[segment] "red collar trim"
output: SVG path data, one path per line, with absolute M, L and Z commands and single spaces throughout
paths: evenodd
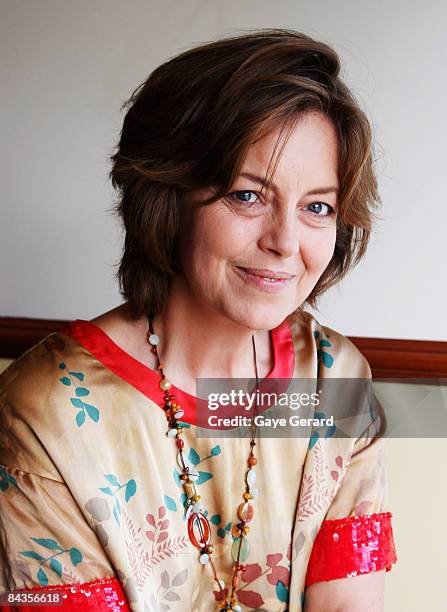
M 162 407 L 163 399 L 163 393 L 160 389 L 159 384 L 160 378 L 157 372 L 149 368 L 126 352 L 109 337 L 104 331 L 91 321 L 77 319 L 58 332 L 70 337 L 81 345 L 108 369 L 150 399 Z M 292 379 L 295 367 L 295 353 L 291 329 L 287 321 L 283 321 L 280 325 L 271 331 L 274 359 L 273 368 L 264 380 L 269 379 Z M 197 405 L 204 401 L 172 385 L 171 391 L 175 396 L 177 403 L 181 404 L 185 414 L 182 421 L 197 425 L 204 426 L 201 422 L 197 423 Z

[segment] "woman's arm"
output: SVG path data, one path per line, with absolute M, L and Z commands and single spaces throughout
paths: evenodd
M 306 588 L 304 612 L 383 612 L 384 608 L 385 569 L 363 575 L 315 583 Z
M 315 538 L 307 569 L 304 610 L 310 612 L 384 612 L 384 571 L 389 571 L 397 559 L 392 528 L 392 514 L 386 510 L 386 476 L 384 455 L 385 441 L 380 435 L 382 415 L 378 415 L 355 442 L 337 492 Z

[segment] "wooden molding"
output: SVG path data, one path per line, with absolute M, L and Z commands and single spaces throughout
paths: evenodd
M 35 344 L 53 332 L 61 329 L 69 322 L 64 320 L 37 319 L 31 318 L 9 317 L 0 317 L 0 358 L 14 359 Z
M 447 342 L 398 339 L 389 339 L 358 337 L 347 336 L 365 356 L 371 367 L 374 379 L 408 379 L 447 378 Z M 62 329 L 70 321 L 60 320 L 8 317 L 0 317 L 0 358 L 14 359 L 36 343 L 51 333 Z
M 401 339 L 355 337 L 347 336 L 366 358 L 370 365 L 374 379 L 400 379 L 420 379 L 433 378 L 447 379 L 447 342 L 441 341 L 432 341 Z M 413 382 L 424 382 L 415 380 Z

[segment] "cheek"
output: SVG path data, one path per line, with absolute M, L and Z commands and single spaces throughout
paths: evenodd
M 321 274 L 327 266 L 332 258 L 334 251 L 336 239 L 336 229 L 323 232 L 309 234 L 306 238 L 301 241 L 300 248 L 301 256 L 309 273 L 314 274 Z
M 186 256 L 196 260 L 200 260 L 208 266 L 220 264 L 224 265 L 227 260 L 232 260 L 238 257 L 243 253 L 250 240 L 246 226 L 242 223 L 238 223 L 234 215 L 215 212 L 209 215 L 207 211 L 203 214 L 198 214 L 189 229 L 185 251 Z

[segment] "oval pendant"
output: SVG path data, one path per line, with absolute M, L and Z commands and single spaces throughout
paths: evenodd
M 238 537 L 233 543 L 231 550 L 231 554 L 233 561 L 237 562 L 239 559 L 239 562 L 244 563 L 247 559 L 249 555 L 250 550 L 250 546 L 248 540 L 243 537 Z
M 175 428 L 170 428 L 167 432 L 167 434 L 166 434 L 169 438 L 173 438 L 176 437 L 177 433 L 177 429 Z
M 210 543 L 211 535 L 211 529 L 207 517 L 201 513 L 192 513 L 188 520 L 188 533 L 191 543 L 197 548 L 202 549 Z
M 199 473 L 198 472 L 193 470 L 189 470 L 188 473 L 188 478 L 193 482 L 197 481 L 199 477 Z
M 250 469 L 248 472 L 247 477 L 247 482 L 250 486 L 254 484 L 256 481 L 256 472 L 254 469 Z
M 240 520 L 246 523 L 250 522 L 253 518 L 254 514 L 254 509 L 253 505 L 249 502 L 244 502 L 239 505 L 237 513 Z

